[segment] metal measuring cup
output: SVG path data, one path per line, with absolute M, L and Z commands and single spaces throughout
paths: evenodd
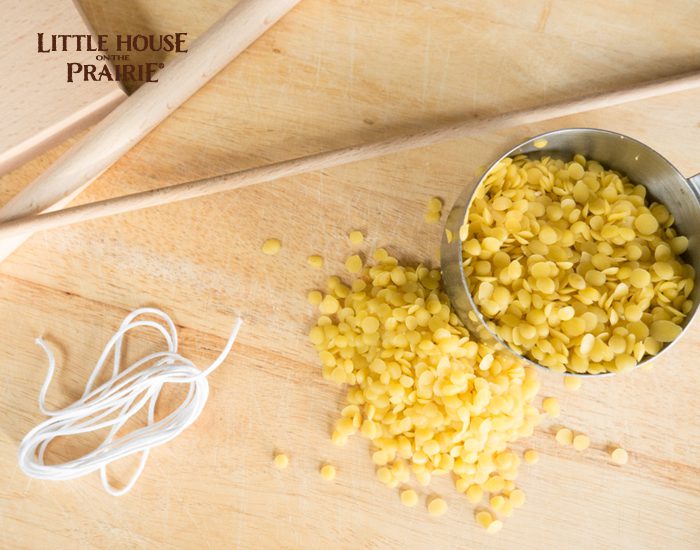
M 445 287 L 455 312 L 466 327 L 483 342 L 513 355 L 530 365 L 548 369 L 513 350 L 488 326 L 486 318 L 480 313 L 469 290 L 463 268 L 462 247 L 459 231 L 465 219 L 476 190 L 483 182 L 493 167 L 504 158 L 522 154 L 537 157 L 547 156 L 569 160 L 578 153 L 602 163 L 606 168 L 624 173 L 632 181 L 647 187 L 648 196 L 664 204 L 673 215 L 678 232 L 690 239 L 685 259 L 695 268 L 695 283 L 690 298 L 693 302 L 693 308 L 686 316 L 681 334 L 654 356 L 646 356 L 636 366 L 641 366 L 663 354 L 681 338 L 698 310 L 700 289 L 700 173 L 687 179 L 666 159 L 655 150 L 640 142 L 627 136 L 607 130 L 583 128 L 568 128 L 545 133 L 528 139 L 503 154 L 491 164 L 481 177 L 472 182 L 458 197 L 446 221 L 441 248 L 441 266 Z M 608 376 L 615 373 L 581 374 L 566 371 L 567 376 Z

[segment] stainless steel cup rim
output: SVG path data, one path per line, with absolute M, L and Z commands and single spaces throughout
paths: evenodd
M 558 157 L 556 145 L 562 140 L 575 141 L 581 135 L 605 140 L 609 145 L 617 140 L 627 149 L 639 150 L 635 162 L 643 155 L 652 160 L 655 170 L 663 170 L 680 185 L 685 185 L 686 201 L 691 194 L 695 206 L 700 210 L 700 174 L 687 178 L 662 155 L 642 142 L 628 136 L 608 130 L 593 128 L 565 128 L 536 135 L 514 146 L 493 161 L 471 187 L 466 187 L 454 204 L 445 224 L 441 249 L 441 266 L 446 289 L 456 314 L 467 328 L 482 341 L 491 344 L 496 350 L 504 350 L 529 365 L 548 370 L 552 370 L 522 355 L 514 350 L 491 329 L 486 318 L 482 315 L 475 303 L 470 291 L 463 271 L 461 241 L 459 237 L 459 230 L 465 220 L 476 190 L 480 187 L 491 170 L 504 158 L 522 154 Z M 695 275 L 694 306 L 685 318 L 681 334 L 673 341 L 668 344 L 656 355 L 643 358 L 635 368 L 642 366 L 663 355 L 684 336 L 698 309 L 698 288 L 700 284 L 700 270 L 698 266 L 700 250 L 694 256 Z M 616 372 L 590 373 L 577 373 L 566 371 L 563 375 L 585 377 L 611 377 Z M 700 245 L 700 231 L 694 231 L 690 234 L 680 231 L 690 238 L 690 246 Z M 615 166 L 615 162 L 609 162 L 594 155 L 588 157 L 599 161 L 607 167 L 629 173 Z M 632 180 L 645 185 L 649 189 L 648 181 L 628 174 Z M 678 223 L 676 212 L 663 201 L 667 206 Z M 700 225 L 699 215 L 696 225 Z

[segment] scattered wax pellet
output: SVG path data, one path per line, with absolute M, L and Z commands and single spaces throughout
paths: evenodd
M 377 248 L 373 253 L 373 259 L 378 262 L 382 262 L 388 258 L 389 256 L 388 252 L 383 248 Z
M 502 491 L 504 487 L 504 479 L 500 476 L 491 476 L 483 485 L 484 489 L 489 492 L 494 493 Z
M 435 497 L 430 500 L 427 507 L 430 515 L 434 516 L 438 516 L 442 515 L 446 512 L 448 508 L 447 504 L 445 500 L 439 497 Z
M 488 526 L 486 529 L 488 534 L 494 534 L 498 532 L 502 529 L 504 523 L 500 520 L 493 520 Z
M 402 504 L 408 507 L 412 507 L 416 505 L 418 501 L 418 495 L 414 490 L 410 489 L 405 489 L 400 494 L 400 499 Z
M 548 142 L 547 140 L 543 138 L 539 138 L 533 142 L 533 146 L 536 148 L 541 149 L 547 146 Z
M 490 525 L 493 520 L 493 517 L 491 513 L 485 510 L 483 510 L 476 513 L 475 516 L 476 522 L 484 528 L 486 529 Z
M 498 512 L 499 516 L 504 517 L 510 517 L 514 511 L 514 507 L 510 500 L 506 498 L 503 504 Z
M 323 258 L 319 255 L 310 255 L 307 259 L 308 264 L 313 267 L 317 269 L 319 269 L 323 267 L 323 262 L 324 264 Z
M 504 504 L 506 501 L 504 495 L 495 495 L 490 498 L 489 503 L 491 507 L 494 511 L 498 512 L 502 509 Z
M 508 498 L 512 505 L 516 508 L 523 506 L 525 502 L 526 498 L 525 494 L 522 490 L 518 489 L 513 489 L 515 490 L 511 491 Z
M 577 434 L 573 439 L 573 445 L 574 449 L 578 451 L 582 451 L 586 449 L 590 446 L 590 439 L 587 435 L 583 434 Z
M 481 486 L 475 484 L 469 486 L 466 492 L 466 496 L 470 503 L 475 504 L 479 503 L 483 497 L 483 491 Z
M 348 257 L 345 263 L 346 268 L 349 272 L 354 274 L 358 273 L 362 270 L 363 264 L 362 259 L 357 255 L 352 255 Z
M 530 449 L 529 449 L 525 451 L 523 456 L 526 463 L 531 464 L 536 464 L 539 460 L 539 454 L 536 450 Z
M 346 435 L 340 434 L 339 432 L 335 431 L 334 431 L 331 436 L 331 440 L 333 444 L 339 447 L 343 447 L 347 444 L 348 436 Z
M 477 523 L 485 529 L 488 533 L 492 534 L 496 533 L 502 529 L 503 525 L 502 521 L 494 519 L 493 515 L 489 512 L 485 510 L 481 510 L 475 514 L 475 519 Z
M 280 251 L 281 247 L 281 243 L 279 239 L 274 238 L 270 238 L 265 241 L 262 245 L 261 249 L 264 254 L 269 255 L 275 255 Z
M 554 418 L 559 417 L 560 413 L 560 405 L 558 399 L 554 397 L 548 397 L 543 399 L 542 406 L 543 409 L 549 417 Z
M 439 222 L 441 217 L 441 213 L 439 212 L 434 212 L 430 211 L 425 213 L 424 217 L 424 221 L 427 223 L 431 224 L 435 224 Z
M 336 471 L 335 467 L 329 464 L 323 465 L 320 471 L 320 474 L 323 479 L 327 481 L 332 481 L 336 475 Z
M 287 455 L 283 453 L 279 453 L 274 456 L 274 463 L 275 467 L 279 469 L 286 469 L 289 463 L 289 459 Z
M 433 197 L 428 200 L 427 208 L 428 212 L 435 212 L 439 213 L 441 211 L 443 204 L 441 199 L 437 197 Z
M 567 428 L 560 428 L 556 433 L 555 438 L 558 443 L 563 446 L 566 445 L 571 445 L 573 441 L 573 434 L 571 430 Z
M 358 245 L 362 243 L 364 240 L 364 236 L 362 232 L 358 230 L 355 230 L 350 232 L 348 236 L 350 243 L 354 245 Z
M 323 297 L 321 292 L 316 290 L 315 290 L 308 292 L 307 298 L 308 302 L 313 305 L 319 305 L 322 301 Z
M 339 308 L 339 304 L 338 299 L 333 296 L 329 294 L 325 296 L 319 305 L 319 310 L 322 314 L 326 315 L 333 314 L 337 312 Z
M 628 454 L 626 450 L 618 447 L 614 449 L 611 453 L 611 458 L 612 462 L 618 465 L 625 465 L 628 461 Z
M 427 471 L 422 471 L 420 472 L 415 472 L 416 481 L 422 486 L 427 486 L 430 484 L 431 478 L 431 473 Z
M 390 469 L 386 467 L 381 467 L 377 470 L 376 474 L 379 481 L 385 484 L 389 484 L 392 480 L 393 476 Z
M 582 380 L 580 377 L 572 376 L 564 376 L 564 386 L 567 390 L 572 391 L 576 391 L 580 389 L 582 385 Z

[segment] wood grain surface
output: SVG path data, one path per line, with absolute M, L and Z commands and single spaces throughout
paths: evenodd
M 560 376 L 544 372 L 542 394 L 560 396 L 563 415 L 515 447 L 538 449 L 543 457 L 536 466 L 523 466 L 518 480 L 529 502 L 508 519 L 502 532 L 491 537 L 474 523 L 472 507 L 447 478 L 420 489 L 421 503 L 411 510 L 400 505 L 398 493 L 376 482 L 366 440 L 355 438 L 342 450 L 330 444 L 329 435 L 345 392 L 322 379 L 315 352 L 304 337 L 315 315 L 305 296 L 330 274 L 343 273 L 347 230 L 363 229 L 368 250 L 381 244 L 407 261 L 435 261 L 441 228 L 423 223 L 426 200 L 437 194 L 449 205 L 475 171 L 508 147 L 535 133 L 570 126 L 600 127 L 626 133 L 656 148 L 688 176 L 700 171 L 700 93 L 684 93 L 461 140 L 296 177 L 231 193 L 103 219 L 35 236 L 0 266 L 0 360 L 3 370 L 0 393 L 0 548 L 138 548 L 607 549 L 697 549 L 700 545 L 699 325 L 652 370 L 586 383 L 578 393 L 565 392 Z M 697 68 L 700 59 L 699 6 L 693 0 L 659 2 L 526 0 L 522 2 L 449 0 L 306 0 L 94 183 L 77 202 L 98 200 L 420 129 L 470 114 L 482 116 L 617 87 Z M 42 334 L 58 349 L 59 369 L 48 403 L 58 407 L 76 398 L 100 351 L 127 311 L 143 305 L 157 305 L 171 313 L 181 328 L 183 352 L 203 366 L 217 355 L 237 313 L 246 320 L 231 358 L 211 376 L 211 397 L 200 419 L 178 439 L 154 451 L 140 481 L 129 495 L 116 499 L 103 492 L 97 475 L 58 484 L 27 479 L 16 466 L 16 448 L 23 435 L 42 419 L 36 400 L 47 364 L 33 338 Z M 81 0 L 92 26 L 199 34 L 233 4 L 229 0 Z M 0 179 L 0 205 L 43 170 L 70 144 L 65 144 Z M 551 431 L 561 424 L 591 435 L 593 447 L 582 454 L 556 445 Z M 437 520 L 426 515 L 424 496 L 440 493 L 451 507 Z M 628 466 L 616 468 L 605 459 L 609 443 L 620 443 L 631 452 Z M 284 246 L 277 257 L 262 256 L 259 245 L 268 237 L 280 237 Z M 338 466 L 337 480 L 329 485 L 317 473 L 322 460 Z M 271 467 L 274 450 L 287 451 L 292 463 L 283 473 Z M 327 260 L 322 272 L 309 268 L 305 257 L 318 252 Z M 125 479 L 130 463 L 114 467 L 113 479 Z M 148 334 L 140 346 L 154 346 Z
M 96 52 L 77 51 L 38 53 L 37 33 L 44 33 L 46 46 L 50 45 L 52 34 L 87 34 L 91 32 L 73 0 L 24 0 L 20 2 L 4 0 L 0 3 L 2 14 L 0 21 L 0 76 L 2 80 L 2 103 L 1 107 L 3 131 L 0 135 L 0 175 L 8 172 L 34 156 L 55 146 L 72 134 L 93 124 L 109 112 L 127 96 L 118 82 L 67 82 L 67 63 L 93 63 L 101 66 L 104 62 L 95 61 Z

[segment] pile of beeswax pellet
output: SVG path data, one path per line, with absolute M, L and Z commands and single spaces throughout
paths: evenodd
M 509 356 L 497 356 L 489 347 L 471 340 L 469 334 L 452 311 L 447 296 L 440 289 L 440 271 L 420 265 L 414 268 L 402 266 L 382 248 L 374 252 L 375 265 L 364 267 L 349 287 L 336 276 L 327 281 L 328 292 L 318 306 L 321 314 L 308 336 L 319 352 L 324 378 L 349 386 L 345 407 L 332 435 L 333 442 L 342 446 L 349 436 L 358 432 L 373 442 L 377 478 L 391 488 L 408 482 L 411 472 L 421 485 L 427 485 L 433 475 L 454 475 L 457 489 L 476 504 L 488 493 L 499 498 L 491 502 L 494 513 L 506 517 L 524 498 L 514 484 L 520 461 L 519 455 L 509 449 L 509 443 L 532 434 L 542 415 L 531 403 L 540 388 L 534 369 L 519 364 Z M 429 506 L 432 514 L 442 514 L 444 502 L 434 499 Z M 495 532 L 501 523 L 489 514 L 489 522 L 498 521 L 490 530 Z M 403 501 L 409 504 L 414 500 L 412 494 L 404 494 Z
M 632 368 L 646 355 L 654 355 L 680 334 L 682 322 L 693 305 L 689 298 L 696 273 L 680 256 L 688 247 L 688 238 L 676 234 L 673 217 L 663 204 L 645 202 L 646 188 L 630 182 L 624 175 L 603 168 L 598 162 L 576 155 L 570 163 L 546 157 L 537 160 L 521 155 L 498 162 L 477 191 L 460 234 L 463 250 L 464 269 L 474 301 L 499 336 L 518 352 L 553 370 L 581 373 L 619 372 Z

